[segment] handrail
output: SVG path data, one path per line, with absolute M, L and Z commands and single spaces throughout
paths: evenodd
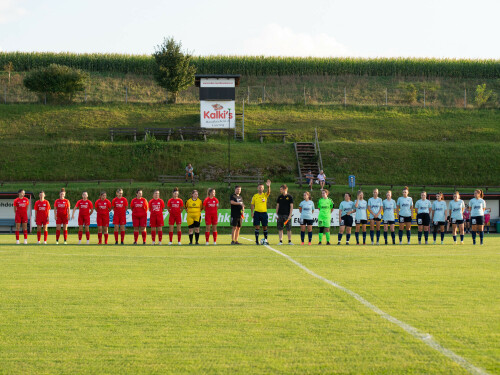
M 322 159 L 319 142 L 317 131 L 317 128 L 315 128 L 315 142 L 317 146 L 317 152 L 319 159 L 320 165 L 320 169 L 323 170 L 324 170 L 323 166 Z

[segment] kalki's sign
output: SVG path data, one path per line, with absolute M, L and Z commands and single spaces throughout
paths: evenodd
M 221 129 L 235 128 L 235 101 L 200 101 L 200 122 L 202 128 Z

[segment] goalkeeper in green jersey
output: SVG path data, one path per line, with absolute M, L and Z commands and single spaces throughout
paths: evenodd
M 330 246 L 330 233 L 331 215 L 334 208 L 334 204 L 332 200 L 328 196 L 329 192 L 325 188 L 322 192 L 322 197 L 319 201 L 317 206 L 319 209 L 318 223 L 319 231 L 319 245 L 322 245 L 323 233 L 326 233 L 326 244 Z

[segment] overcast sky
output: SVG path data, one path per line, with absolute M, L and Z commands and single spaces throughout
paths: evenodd
M 261 0 L 241 1 L 215 0 L 208 1 L 170 0 L 119 0 L 65 0 L 0 0 L 0 51 L 100 52 L 138 54 L 151 54 L 164 37 L 171 36 L 182 43 L 184 48 L 196 55 L 251 55 L 391 57 L 400 56 L 464 58 L 500 58 L 499 26 L 500 0 L 353 0 L 265 1 Z

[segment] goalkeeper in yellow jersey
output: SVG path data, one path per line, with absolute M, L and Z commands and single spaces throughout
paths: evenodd
M 185 206 L 187 213 L 187 222 L 189 234 L 190 245 L 194 244 L 193 243 L 193 233 L 194 231 L 195 242 L 198 246 L 199 242 L 199 236 L 201 217 L 201 212 L 203 209 L 203 204 L 202 200 L 198 198 L 198 190 L 193 190 L 191 198 L 186 201 Z

